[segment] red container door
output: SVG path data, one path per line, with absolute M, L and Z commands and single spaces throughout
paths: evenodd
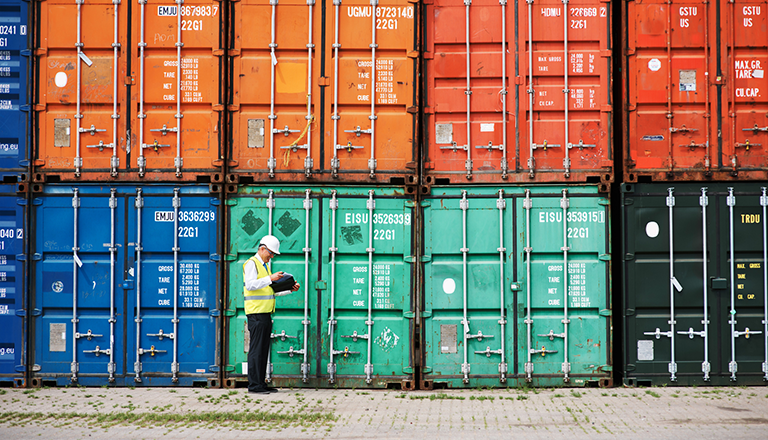
M 232 3 L 233 49 L 230 53 L 232 64 L 233 103 L 230 107 L 231 117 L 232 141 L 229 171 L 235 174 L 234 182 L 241 173 L 256 175 L 258 179 L 274 178 L 291 180 L 315 169 L 320 153 L 320 139 L 319 124 L 322 113 L 320 105 L 321 68 L 315 48 L 320 46 L 321 28 L 321 8 L 304 0 L 287 0 L 270 4 L 269 0 L 245 0 Z
M 514 52 L 510 53 L 510 42 L 514 42 L 514 9 L 493 0 L 477 0 L 469 4 L 440 0 L 426 6 L 427 38 L 426 60 L 427 86 L 425 91 L 428 122 L 426 173 L 460 182 L 470 178 L 476 181 L 497 181 L 514 169 L 514 95 L 509 88 L 509 76 L 514 74 Z
M 728 43 L 727 56 L 724 71 L 726 76 L 732 78 L 724 92 L 725 96 L 723 110 L 724 132 L 728 134 L 723 146 L 724 154 L 728 160 L 725 166 L 733 167 L 735 175 L 741 177 L 765 179 L 768 171 L 768 77 L 766 73 L 768 63 L 768 1 L 736 1 L 727 4 L 727 14 L 730 32 L 724 37 Z
M 636 174 L 633 170 L 651 170 L 659 175 L 676 172 L 708 171 L 719 162 L 716 141 L 716 127 L 712 122 L 712 104 L 716 91 L 709 74 L 717 71 L 713 54 L 714 36 L 711 27 L 712 7 L 705 3 L 676 1 L 673 6 L 661 1 L 628 2 L 628 57 L 627 72 L 629 76 L 628 101 L 627 151 L 625 159 L 628 171 L 627 180 L 636 182 Z
M 611 119 L 610 32 L 609 28 L 610 4 L 592 0 L 570 1 L 565 8 L 560 0 L 548 0 L 534 3 L 520 2 L 520 16 L 529 18 L 521 20 L 520 40 L 525 42 L 526 56 L 521 58 L 521 75 L 526 75 L 524 96 L 521 92 L 521 114 L 520 137 L 521 165 L 533 178 L 538 172 L 551 174 L 541 180 L 582 181 L 588 176 L 598 174 L 603 182 L 612 182 Z
M 221 170 L 221 126 L 223 107 L 220 103 L 223 84 L 221 59 L 223 52 L 220 3 L 201 0 L 186 0 L 181 6 L 141 4 L 133 7 L 132 33 L 133 45 L 132 77 L 135 84 L 132 91 L 132 102 L 136 109 L 132 114 L 131 166 L 138 175 L 149 179 L 168 176 L 177 179 L 189 180 L 202 173 Z
M 125 87 L 120 85 L 126 76 L 125 38 L 127 25 L 127 3 L 113 4 L 111 0 L 93 0 L 79 5 L 72 1 L 53 0 L 40 3 L 40 47 L 37 51 L 39 76 L 38 120 L 38 136 L 34 164 L 37 171 L 60 173 L 71 180 L 85 173 L 115 174 L 120 166 L 124 166 L 126 145 L 125 128 L 127 109 Z

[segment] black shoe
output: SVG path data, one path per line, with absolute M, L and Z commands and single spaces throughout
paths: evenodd
M 250 393 L 259 394 L 269 394 L 270 392 L 269 390 L 265 389 L 256 389 L 255 390 L 251 390 L 247 391 Z
M 279 390 L 277 388 L 271 387 L 267 387 L 266 390 L 270 393 L 277 393 Z

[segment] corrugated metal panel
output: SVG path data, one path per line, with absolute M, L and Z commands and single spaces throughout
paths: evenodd
M 52 382 L 58 384 L 148 386 L 208 384 L 218 384 L 220 344 L 219 248 L 218 244 L 219 198 L 209 193 L 207 186 L 100 186 L 96 185 L 64 186 L 50 185 L 34 197 L 33 240 L 35 253 L 33 290 L 35 294 L 33 307 L 42 313 L 34 318 L 33 384 Z
M 764 73 L 768 60 L 765 43 L 768 38 L 766 23 L 768 4 L 764 1 L 721 1 L 713 3 L 647 1 L 628 3 L 623 35 L 628 50 L 624 63 L 626 110 L 624 114 L 625 134 L 624 180 L 634 182 L 644 175 L 656 180 L 692 181 L 708 179 L 731 180 L 736 178 L 753 180 L 766 179 L 768 138 L 768 78 Z
M 611 4 L 589 0 L 565 3 L 556 1 L 506 3 L 497 1 L 449 2 L 439 0 L 425 7 L 425 109 L 427 125 L 425 136 L 425 171 L 428 183 L 497 182 L 511 181 L 530 182 L 576 182 L 591 181 L 609 184 L 613 179 L 611 97 Z
M 768 378 L 766 295 L 766 239 L 765 218 L 768 201 L 765 189 L 756 184 L 733 185 L 691 182 L 676 184 L 624 184 L 623 189 L 623 235 L 625 255 L 623 287 L 625 382 L 632 385 L 671 384 L 758 385 Z
M 38 64 L 39 84 L 37 142 L 34 180 L 40 182 L 83 180 L 124 181 L 173 181 L 220 182 L 223 162 L 221 146 L 223 110 L 221 103 L 223 70 L 222 13 L 218 4 L 189 1 L 181 5 L 130 6 L 128 2 L 92 1 L 80 4 L 55 0 L 40 5 Z
M 302 287 L 300 291 L 278 299 L 274 322 L 269 380 L 281 386 L 308 386 L 385 387 L 390 383 L 404 383 L 405 388 L 413 387 L 412 322 L 414 307 L 412 261 L 412 198 L 403 194 L 402 190 L 388 187 L 363 188 L 341 187 L 241 187 L 237 195 L 227 200 L 229 231 L 228 247 L 229 274 L 227 338 L 228 337 L 226 386 L 233 386 L 247 375 L 247 327 L 242 298 L 242 267 L 246 259 L 257 252 L 259 239 L 270 232 L 281 240 L 281 255 L 275 259 L 273 269 L 292 273 Z
M 612 334 L 610 269 L 609 201 L 598 195 L 596 186 L 552 187 L 548 186 L 495 188 L 474 186 L 461 188 L 434 187 L 423 203 L 424 234 L 423 375 L 426 388 L 440 382 L 455 387 L 535 385 L 539 386 L 586 385 L 592 381 L 606 386 L 612 383 Z
M 27 333 L 26 329 L 27 299 L 26 290 L 27 277 L 25 252 L 26 236 L 26 200 L 16 197 L 14 185 L 1 185 L 0 190 L 0 326 L 3 330 L 0 334 L 0 382 L 13 382 L 18 385 L 23 385 L 26 374 Z
M 388 0 L 375 3 L 356 1 L 324 5 L 303 1 L 269 2 L 265 0 L 232 2 L 232 50 L 231 142 L 230 163 L 231 182 L 313 179 L 323 181 L 354 182 L 415 183 L 418 154 L 417 148 L 418 78 L 418 5 L 405 0 Z
M 0 177 L 7 183 L 26 179 L 29 163 L 28 157 L 30 134 L 29 120 L 30 72 L 29 68 L 30 56 L 29 46 L 30 35 L 28 27 L 29 21 L 29 8 L 27 2 L 21 1 L 1 0 L 0 5 L 0 21 L 4 29 L 0 36 Z

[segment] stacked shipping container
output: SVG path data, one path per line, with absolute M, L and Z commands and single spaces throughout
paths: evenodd
M 624 348 L 624 381 L 632 385 L 689 384 L 738 385 L 759 384 L 768 379 L 768 283 L 765 209 L 768 204 L 765 185 L 768 169 L 765 149 L 768 144 L 768 80 L 763 72 L 768 62 L 766 16 L 768 8 L 765 2 L 737 1 L 706 3 L 644 1 L 627 3 L 623 32 L 625 46 L 624 181 L 622 188 Z M 669 274 L 664 279 L 650 274 Z
M 613 363 L 610 184 L 622 180 L 622 228 L 623 368 L 626 383 L 754 383 L 768 374 L 768 316 L 765 248 L 743 237 L 763 236 L 766 196 L 761 186 L 736 180 L 766 180 L 765 135 L 768 122 L 764 3 L 675 4 L 635 1 L 614 14 L 610 4 L 592 2 L 438 2 L 318 3 L 267 1 L 169 3 L 53 2 L 35 3 L 28 15 L 26 2 L 0 3 L 8 27 L 0 27 L 0 75 L 1 145 L 0 160 L 6 221 L 1 229 L 7 271 L 0 301 L 12 332 L 0 342 L 0 381 L 17 384 L 154 385 L 244 385 L 249 336 L 242 303 L 241 267 L 267 232 L 278 236 L 285 250 L 274 268 L 293 273 L 303 290 L 278 300 L 268 378 L 277 385 L 427 388 L 533 384 L 538 386 L 612 384 Z M 622 128 L 613 127 L 612 30 L 622 17 Z M 669 266 L 669 285 L 663 289 L 643 273 Z M 614 156 L 614 131 L 621 141 Z
M 27 355 L 27 286 L 26 257 L 28 253 L 26 238 L 26 225 L 28 210 L 28 187 L 30 139 L 30 77 L 31 69 L 30 34 L 29 30 L 30 14 L 29 4 L 25 2 L 2 0 L 0 4 L 0 204 L 0 298 L 0 357 L 0 386 L 25 386 Z

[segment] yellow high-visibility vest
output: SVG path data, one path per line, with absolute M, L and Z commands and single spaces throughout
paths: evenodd
M 275 309 L 275 293 L 272 287 L 269 285 L 261 289 L 255 290 L 246 290 L 244 281 L 244 305 L 246 314 L 265 313 L 272 313 Z M 254 255 L 248 260 L 254 262 L 257 270 L 257 278 L 261 278 L 272 275 L 271 270 L 265 268 Z M 245 270 L 246 261 L 243 266 Z

